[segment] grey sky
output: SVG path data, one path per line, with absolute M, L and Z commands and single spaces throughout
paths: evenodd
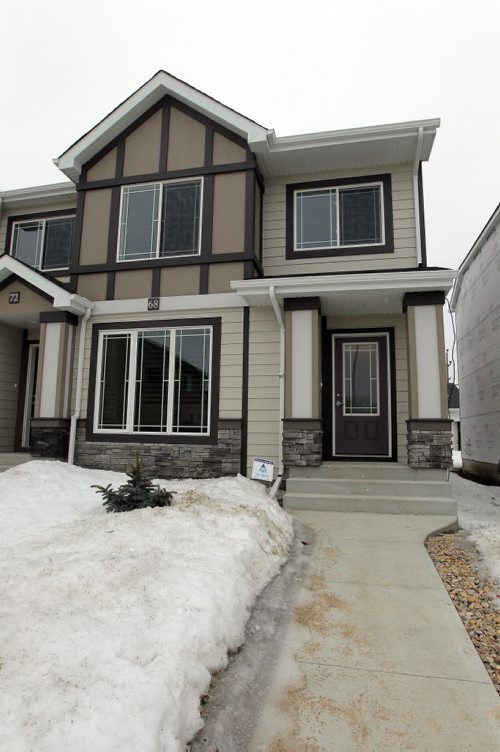
M 61 0 L 25 3 L 9 4 L 2 12 L 2 108 L 0 150 L 0 188 L 7 189 L 60 181 L 64 177 L 50 162 L 161 67 L 282 135 L 441 116 L 442 120 L 430 162 L 423 167 L 429 264 L 457 267 L 500 199 L 500 4 L 494 0 L 418 0 L 357 0 L 348 4 L 337 0 L 252 0 L 189 0 L 185 2 L 90 0 L 76 4 Z

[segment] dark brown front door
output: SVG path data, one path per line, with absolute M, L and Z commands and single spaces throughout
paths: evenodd
M 390 432 L 388 386 L 388 344 L 386 335 L 337 335 L 333 334 L 334 371 L 333 386 L 333 416 L 334 456 L 371 457 L 386 457 L 390 455 Z

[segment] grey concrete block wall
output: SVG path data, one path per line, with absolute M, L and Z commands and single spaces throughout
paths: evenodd
M 241 433 L 241 421 L 224 421 L 219 424 L 217 444 L 164 443 L 100 441 L 87 441 L 85 435 L 85 420 L 78 423 L 77 433 L 75 461 L 79 466 L 124 472 L 134 458 L 136 451 L 140 454 L 146 468 L 153 476 L 167 479 L 186 478 L 211 478 L 234 475 L 240 472 Z

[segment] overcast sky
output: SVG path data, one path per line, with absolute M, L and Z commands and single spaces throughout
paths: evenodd
M 61 181 L 64 177 L 51 161 L 161 67 L 264 125 L 275 129 L 277 136 L 434 117 L 442 118 L 430 162 L 423 166 L 429 265 L 457 267 L 500 200 L 500 3 L 496 0 L 413 0 L 350 0 L 267 0 L 188 0 L 184 2 L 91 0 L 79 4 L 60 0 L 8 3 L 2 10 L 2 39 L 0 47 L 2 106 L 0 149 L 0 190 Z

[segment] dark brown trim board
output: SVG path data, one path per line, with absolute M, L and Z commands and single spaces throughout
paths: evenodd
M 444 305 L 445 301 L 445 293 L 442 291 L 425 291 L 421 292 L 408 292 L 403 295 L 402 308 L 403 312 L 406 312 L 408 306 Z
M 161 270 L 159 267 L 155 267 L 152 271 L 151 297 L 160 297 L 161 274 Z
M 217 433 L 219 421 L 220 366 L 221 352 L 221 318 L 202 318 L 126 321 L 102 324 L 93 324 L 92 331 L 89 382 L 89 392 L 86 423 L 86 441 L 126 443 L 201 444 L 210 445 L 216 444 L 218 439 Z M 208 436 L 184 436 L 149 434 L 94 433 L 93 427 L 96 387 L 98 343 L 100 330 L 107 331 L 116 329 L 184 327 L 211 326 L 213 330 L 212 349 L 211 419 L 210 424 L 210 431 Z
M 157 267 L 198 265 L 201 263 L 208 263 L 213 264 L 231 262 L 251 261 L 259 268 L 260 264 L 251 252 L 235 252 L 231 253 L 219 254 L 207 256 L 200 254 L 191 256 L 167 257 L 155 258 L 137 261 L 125 261 L 121 262 L 115 261 L 111 264 L 105 263 L 92 264 L 71 268 L 68 273 L 69 275 L 113 271 L 123 271 L 145 269 Z
M 425 230 L 425 215 L 424 202 L 423 185 L 422 162 L 420 160 L 418 172 L 418 187 L 419 209 L 420 242 L 421 244 L 421 256 L 422 260 L 420 265 L 423 269 L 427 267 L 426 231 Z
M 323 444 L 323 461 L 355 461 L 386 462 L 390 461 L 397 462 L 397 406 L 395 352 L 395 340 L 394 327 L 381 327 L 342 329 L 328 329 L 326 317 L 322 317 L 322 379 L 323 383 L 322 396 Z M 390 390 L 389 394 L 391 410 L 392 451 L 390 456 L 382 457 L 375 457 L 333 456 L 332 415 L 333 411 L 332 354 L 332 336 L 344 334 L 351 335 L 375 334 L 376 333 L 388 334 L 389 364 L 388 374 L 390 379 Z
M 284 311 L 305 310 L 316 310 L 321 312 L 321 302 L 320 297 L 316 296 L 310 297 L 284 298 Z
M 78 316 L 66 311 L 62 311 L 56 310 L 54 311 L 44 312 L 40 312 L 39 317 L 40 323 L 67 323 L 73 326 L 78 326 Z
M 249 373 L 249 337 L 250 309 L 246 306 L 243 310 L 243 350 L 242 373 L 242 408 L 241 431 L 241 444 L 240 471 L 241 475 L 246 476 L 247 472 L 248 431 L 248 395 Z
M 286 185 L 286 259 L 324 258 L 342 256 L 350 256 L 374 254 L 385 254 L 394 252 L 394 242 L 392 204 L 392 178 L 390 173 L 385 174 L 348 178 L 304 182 Z M 336 248 L 314 251 L 294 251 L 294 194 L 296 190 L 313 188 L 317 189 L 338 186 L 367 183 L 382 182 L 384 199 L 384 213 L 385 243 L 375 246 L 370 245 L 353 247 Z
M 39 288 L 20 277 L 14 273 L 0 282 L 0 291 L 8 286 L 14 282 L 17 282 L 38 295 L 53 304 L 54 298 L 43 291 Z M 51 280 L 60 287 L 65 288 L 62 284 L 54 280 Z

